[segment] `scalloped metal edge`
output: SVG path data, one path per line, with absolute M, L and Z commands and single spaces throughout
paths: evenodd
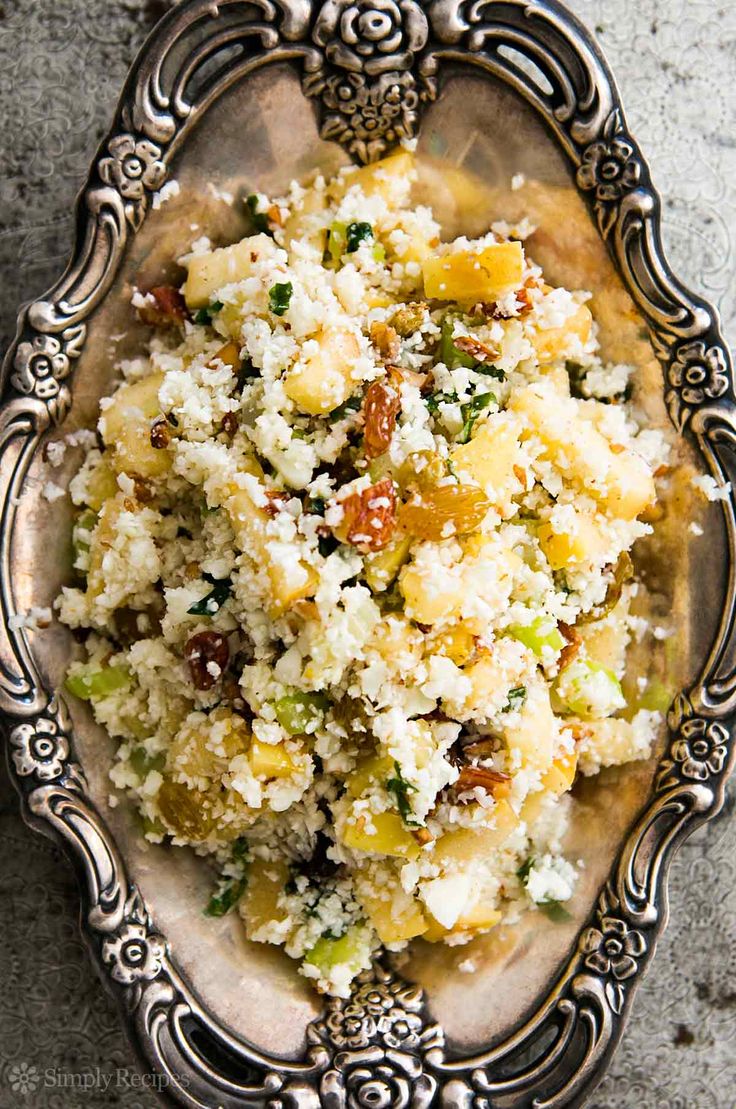
M 0 705 L 9 718 L 8 758 L 28 823 L 65 843 L 81 875 L 86 938 L 108 984 L 121 1004 L 142 1060 L 167 1079 L 169 1093 L 186 1106 L 243 1106 L 420 1109 L 438 1101 L 450 1109 L 512 1105 L 551 1109 L 581 1105 L 604 1072 L 667 918 L 667 871 L 674 852 L 685 837 L 719 810 L 736 755 L 729 724 L 736 707 L 736 507 L 732 493 L 723 502 L 729 557 L 728 590 L 717 635 L 695 685 L 678 696 L 669 716 L 670 738 L 649 804 L 631 833 L 567 964 L 534 1015 L 504 1041 L 472 1057 L 448 1058 L 441 1028 L 428 1020 L 422 992 L 379 964 L 359 979 L 349 1002 L 332 1000 L 308 1030 L 306 1056 L 296 1063 L 266 1055 L 233 1036 L 206 1012 L 177 970 L 102 818 L 88 798 L 83 771 L 73 760 L 69 718 L 60 694 L 44 688 L 23 629 L 11 626 L 14 605 L 10 555 L 18 493 L 45 430 L 62 422 L 71 404 L 71 374 L 86 337 L 86 319 L 110 289 L 127 241 L 137 230 L 191 124 L 223 90 L 263 66 L 286 60 L 301 68 L 304 95 L 316 100 L 323 138 L 340 142 L 358 160 L 369 161 L 416 131 L 422 104 L 435 98 L 444 63 L 464 65 L 500 78 L 533 104 L 562 144 L 633 299 L 648 322 L 665 377 L 665 396 L 675 428 L 692 439 L 717 483 L 724 484 L 736 461 L 736 408 L 732 367 L 715 310 L 676 281 L 665 258 L 660 237 L 660 203 L 644 159 L 627 128 L 618 92 L 601 52 L 581 24 L 555 0 L 435 0 L 424 5 L 413 0 L 254 0 L 184 0 L 153 31 L 131 70 L 111 131 L 98 153 L 78 205 L 78 239 L 68 270 L 46 296 L 21 310 L 16 337 L 4 362 L 0 416 L 0 601 L 3 619 L 0 647 Z M 201 90 L 196 83 L 201 65 L 222 62 Z M 243 47 L 239 60 L 224 54 L 236 42 Z

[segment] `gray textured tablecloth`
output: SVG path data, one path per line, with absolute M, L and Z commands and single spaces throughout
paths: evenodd
M 164 0 L 0 0 L 0 348 L 10 339 L 17 304 L 41 293 L 62 268 L 71 244 L 73 200 L 94 149 L 108 127 L 114 103 L 128 65 L 143 36 L 166 7 Z M 571 5 L 597 33 L 619 78 L 632 127 L 652 162 L 654 177 L 665 198 L 665 236 L 677 271 L 719 305 L 729 334 L 736 335 L 736 262 L 732 231 L 736 209 L 736 2 L 730 0 L 577 0 Z M 92 969 L 77 930 L 78 900 L 72 869 L 55 847 L 22 826 L 14 793 L 2 769 L 0 789 L 0 1109 L 94 1109 L 117 1105 L 129 1109 L 151 1109 L 158 1103 L 151 1091 L 134 1088 L 135 1064 L 118 1015 Z M 630 1026 L 609 1073 L 591 1101 L 591 1109 L 727 1109 L 736 1105 L 736 829 L 732 793 L 723 815 L 689 841 L 672 869 L 671 921 L 652 970 L 639 993 Z M 70 1074 L 90 1087 L 69 1086 Z

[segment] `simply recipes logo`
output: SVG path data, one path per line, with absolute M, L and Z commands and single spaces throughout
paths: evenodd
M 119 1090 L 142 1090 L 147 1089 L 160 1092 L 173 1085 L 186 1089 L 189 1084 L 188 1076 L 175 1074 L 141 1073 L 125 1066 L 107 1071 L 97 1067 L 73 1071 L 57 1067 L 40 1068 L 34 1064 L 22 1060 L 7 1064 L 4 1075 L 4 1085 L 19 1099 L 13 1104 L 20 1105 L 24 1099 L 31 1106 L 34 1102 L 32 1095 L 43 1089 L 59 1091 L 80 1092 Z

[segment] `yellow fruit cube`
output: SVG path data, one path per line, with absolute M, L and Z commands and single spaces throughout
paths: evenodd
M 597 563 L 605 559 L 609 544 L 601 529 L 591 517 L 574 510 L 574 525 L 564 532 L 554 531 L 550 523 L 542 524 L 538 530 L 540 544 L 552 569 L 556 570 L 583 564 Z
M 402 569 L 399 581 L 399 587 L 404 598 L 407 614 L 420 623 L 432 625 L 442 620 L 450 619 L 459 615 L 465 595 L 463 583 L 457 576 L 443 575 L 441 583 L 433 576 L 430 580 L 424 568 L 414 563 Z
M 124 385 L 116 392 L 109 407 L 105 408 L 100 419 L 100 427 L 108 452 L 111 464 L 116 473 L 124 472 L 132 476 L 151 478 L 164 475 L 171 467 L 171 451 L 166 447 L 158 449 L 151 444 L 151 426 L 157 416 L 163 419 L 158 394 L 164 377 L 164 373 L 156 373 L 137 381 Z M 174 434 L 167 423 L 167 434 Z
M 100 461 L 90 475 L 87 482 L 87 504 L 98 513 L 105 502 L 115 496 L 119 489 L 117 482 L 117 475 L 112 463 L 112 451 L 105 451 Z
M 264 509 L 257 505 L 247 489 L 239 489 L 226 498 L 225 505 L 230 516 L 238 545 L 258 564 L 265 566 L 270 582 L 274 614 L 281 613 L 303 598 L 313 596 L 319 582 L 317 571 L 306 562 L 299 562 L 292 565 L 272 556 L 269 549 L 269 538 L 266 531 L 269 518 Z
M 644 459 L 630 451 L 624 451 L 613 456 L 607 479 L 607 493 L 604 498 L 606 506 L 611 515 L 626 520 L 633 520 L 656 501 L 656 491 L 653 477 L 650 468 Z
M 479 251 L 460 251 L 427 258 L 423 264 L 423 271 L 425 295 L 431 299 L 470 303 L 478 301 L 494 301 L 501 295 L 520 286 L 523 278 L 523 250 L 520 242 L 509 242 L 492 244 Z
M 493 812 L 496 827 L 475 829 L 470 827 L 463 827 L 445 834 L 435 841 L 432 851 L 432 859 L 441 865 L 452 866 L 483 857 L 505 842 L 519 824 L 519 818 L 507 800 L 500 799 Z
M 557 744 L 559 725 L 551 707 L 548 689 L 543 681 L 538 680 L 528 684 L 526 699 L 521 707 L 518 723 L 505 727 L 504 736 L 507 745 L 511 751 L 519 754 L 523 766 L 544 772 L 551 766 L 554 748 Z
M 465 624 L 457 624 L 429 637 L 426 644 L 427 654 L 435 654 L 444 655 L 458 666 L 464 666 L 471 658 L 475 650 L 475 636 Z
M 427 929 L 427 921 L 424 914 L 415 899 L 406 893 L 394 876 L 381 873 L 374 882 L 360 881 L 356 884 L 356 897 L 363 909 L 369 922 L 373 927 L 382 943 L 389 944 L 406 941 L 422 934 Z
M 542 363 L 563 359 L 569 352 L 573 342 L 577 348 L 577 341 L 583 344 L 589 341 L 592 324 L 592 316 L 587 305 L 582 304 L 577 309 L 561 326 L 532 331 L 528 336 L 536 350 L 538 359 Z
M 402 149 L 378 161 L 365 166 L 344 177 L 336 178 L 328 185 L 328 193 L 331 199 L 338 200 L 351 188 L 358 185 L 367 196 L 378 194 L 391 201 L 396 184 L 415 177 L 414 154 Z
M 247 238 L 237 243 L 204 254 L 191 256 L 188 262 L 188 275 L 183 291 L 188 308 L 195 309 L 205 307 L 210 303 L 217 292 L 229 284 L 242 281 L 251 274 L 254 262 L 263 257 L 272 256 L 277 248 L 273 240 L 267 234 L 259 234 Z
M 216 709 L 203 721 L 192 724 L 185 721 L 173 737 L 167 756 L 167 769 L 175 780 L 181 775 L 186 778 L 218 778 L 226 771 L 230 759 L 247 750 L 251 730 L 243 718 L 226 710 Z
M 455 448 L 451 455 L 453 469 L 461 482 L 469 478 L 481 486 L 493 505 L 505 515 L 513 514 L 514 509 L 510 502 L 511 493 L 519 491 L 522 484 L 521 447 L 519 439 L 520 428 L 517 420 L 509 419 L 505 414 L 490 415 L 479 427 L 476 433 L 469 442 Z
M 285 245 L 288 250 L 294 242 L 301 243 L 308 243 L 316 249 L 322 251 L 325 245 L 326 229 L 324 216 L 327 206 L 327 195 L 325 191 L 311 188 L 305 192 L 300 204 L 285 222 L 282 233 Z
M 366 791 L 371 784 L 378 782 L 385 783 L 394 769 L 393 760 L 387 755 L 374 755 L 360 762 L 354 771 L 347 777 L 346 782 L 347 789 L 351 796 L 358 798 Z
M 251 743 L 248 758 L 254 776 L 268 779 L 289 777 L 296 771 L 297 765 L 283 744 L 268 744 L 254 738 Z
M 416 858 L 420 851 L 420 847 L 398 813 L 388 811 L 371 815 L 359 814 L 354 822 L 346 823 L 343 833 L 343 844 L 352 849 L 403 858 Z
M 246 935 L 250 938 L 262 927 L 287 920 L 287 912 L 278 905 L 279 896 L 288 882 L 290 875 L 288 866 L 285 861 L 271 862 L 255 858 L 248 866 L 246 889 L 238 905 L 238 909 L 246 928 Z
M 352 332 L 342 329 L 335 328 L 323 330 L 316 338 L 319 345 L 317 350 L 295 365 L 285 380 L 284 387 L 286 394 L 302 411 L 315 416 L 325 415 L 342 405 L 357 388 L 359 384 L 353 377 L 355 362 L 360 353 L 357 338 Z

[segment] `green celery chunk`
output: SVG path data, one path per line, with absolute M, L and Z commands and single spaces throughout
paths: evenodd
M 293 293 L 293 286 L 291 282 L 277 283 L 272 286 L 269 291 L 269 308 L 272 313 L 280 317 L 284 315 L 288 309 Z
M 440 361 L 446 365 L 449 370 L 461 367 L 473 369 L 477 364 L 475 359 L 455 346 L 453 339 L 453 327 L 457 317 L 453 315 L 445 315 L 441 327 L 440 352 Z
M 81 667 L 68 674 L 65 683 L 65 687 L 69 692 L 83 700 L 89 700 L 106 695 L 129 685 L 131 676 L 127 667 L 117 665 L 107 667 L 101 670 L 95 670 L 88 667 Z
M 328 974 L 336 966 L 346 964 L 357 972 L 364 965 L 368 951 L 368 933 L 365 927 L 357 925 L 350 928 L 342 936 L 335 938 L 328 934 L 321 937 L 314 946 L 305 956 L 305 962 L 315 966 L 324 974 Z
M 140 778 L 145 778 L 150 771 L 163 771 L 166 761 L 165 753 L 161 752 L 150 756 L 144 747 L 140 746 L 133 749 L 129 757 L 129 762 L 133 769 Z
M 514 624 L 509 627 L 509 632 L 511 636 L 533 651 L 537 656 L 541 656 L 544 648 L 548 647 L 555 651 L 563 650 L 566 641 L 559 630 L 555 621 L 549 616 L 538 616 L 529 625 Z
M 594 719 L 608 716 L 619 709 L 624 708 L 626 703 L 619 680 L 613 672 L 600 664 L 584 658 L 577 658 L 558 675 L 553 690 L 553 707 L 558 707 L 562 712 L 572 714 L 584 719 Z
M 329 700 L 322 694 L 297 691 L 279 699 L 273 704 L 277 720 L 290 735 L 302 734 L 313 731 L 321 722 L 329 706 Z

